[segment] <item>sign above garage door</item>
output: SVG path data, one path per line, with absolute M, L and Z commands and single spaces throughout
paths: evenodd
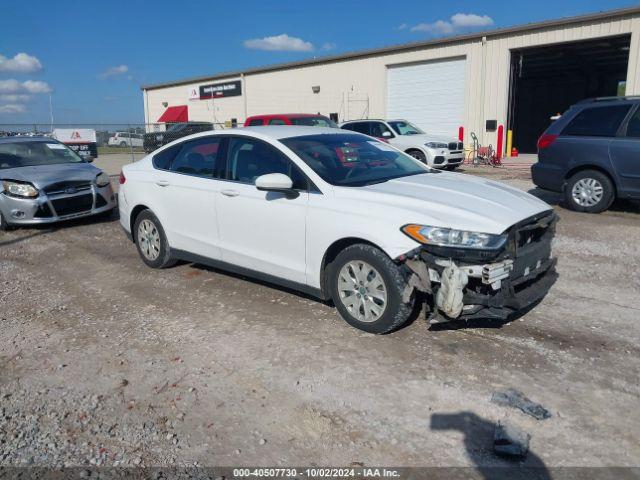
M 465 106 L 465 84 L 466 60 L 462 58 L 388 67 L 387 82 L 387 119 L 406 119 L 431 134 L 442 135 L 453 138 L 457 137 L 459 127 L 463 125 Z

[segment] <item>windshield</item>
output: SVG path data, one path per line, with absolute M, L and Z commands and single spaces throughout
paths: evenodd
M 321 177 L 330 184 L 341 186 L 360 186 L 383 182 L 395 178 L 430 172 L 429 168 L 421 164 L 407 155 L 380 141 L 353 134 L 320 134 L 283 139 L 281 142 L 295 153 Z
M 84 161 L 80 156 L 63 144 L 52 141 L 48 142 L 42 141 L 23 141 L 12 143 L 0 143 L 0 169 L 6 169 L 19 167 L 60 164 L 73 163 L 84 163 Z
M 424 132 L 419 128 L 406 121 L 391 121 L 387 122 L 398 135 L 409 135 L 424 134 Z
M 293 125 L 304 126 L 329 127 L 330 128 L 339 128 L 337 124 L 328 118 L 321 116 L 315 117 L 305 117 L 291 118 L 291 122 Z

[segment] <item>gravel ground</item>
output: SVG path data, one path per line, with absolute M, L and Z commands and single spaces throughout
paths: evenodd
M 0 465 L 76 466 L 109 465 L 329 465 L 480 466 L 512 465 L 492 454 L 494 424 L 505 421 L 532 435 L 526 466 L 637 466 L 640 455 L 639 377 L 640 369 L 640 274 L 640 207 L 625 203 L 601 215 L 577 214 L 555 206 L 560 216 L 555 251 L 559 259 L 560 280 L 539 306 L 511 324 L 453 324 L 430 329 L 422 317 L 388 337 L 368 335 L 346 325 L 331 307 L 289 291 L 192 264 L 157 272 L 145 267 L 115 221 L 78 221 L 51 228 L 22 229 L 0 234 Z M 490 402 L 493 392 L 516 388 L 551 412 L 551 419 L 537 420 L 520 411 Z M 532 188 L 526 169 L 503 170 L 471 169 L 472 173 L 499 179 L 526 190 Z M 556 196 L 538 193 L 555 204 Z

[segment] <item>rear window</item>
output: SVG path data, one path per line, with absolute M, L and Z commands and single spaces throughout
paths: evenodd
M 328 118 L 323 116 L 314 116 L 312 117 L 294 117 L 290 119 L 293 125 L 302 126 L 327 127 L 330 128 L 338 128 L 337 124 Z
M 262 126 L 263 124 L 263 120 L 261 119 L 253 119 L 249 121 L 248 126 Z
M 631 107 L 630 105 L 616 105 L 609 106 L 586 108 L 579 113 L 564 129 L 562 135 L 585 136 L 593 136 L 610 137 L 615 136 L 621 124 Z

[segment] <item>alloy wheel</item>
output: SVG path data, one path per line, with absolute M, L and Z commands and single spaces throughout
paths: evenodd
M 361 261 L 352 261 L 345 264 L 341 269 L 338 276 L 337 288 L 341 302 L 353 317 L 362 322 L 374 322 L 382 316 L 387 306 L 387 287 L 380 273 L 368 263 Z
M 137 237 L 139 246 L 142 253 L 149 261 L 155 261 L 158 257 L 160 253 L 160 244 L 161 246 L 160 234 L 154 223 L 147 219 L 143 219 L 139 224 Z
M 575 183 L 572 189 L 572 198 L 577 204 L 583 207 L 591 207 L 598 204 L 602 200 L 604 193 L 604 189 L 601 183 L 597 180 L 593 178 L 582 178 Z

